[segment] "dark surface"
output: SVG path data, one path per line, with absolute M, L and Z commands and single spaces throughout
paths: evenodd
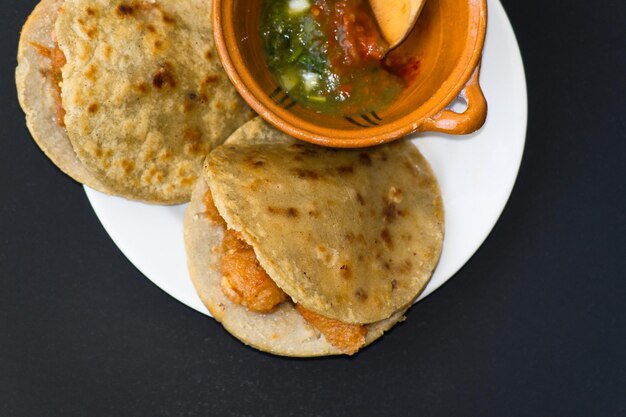
M 291 360 L 269 356 L 242 346 L 213 321 L 175 301 L 144 278 L 112 243 L 93 213 L 81 187 L 62 175 L 32 143 L 16 98 L 13 75 L 19 30 L 35 1 L 0 2 L 2 56 L 0 94 L 2 106 L 0 170 L 0 416 L 258 416 L 395 415 L 452 416 L 626 416 L 626 171 L 622 157 L 626 152 L 626 7 L 622 1 L 533 2 L 502 0 L 517 34 L 525 63 L 529 97 L 529 121 L 526 150 L 517 184 L 500 221 L 479 251 L 452 280 L 409 312 L 408 321 L 354 358 Z

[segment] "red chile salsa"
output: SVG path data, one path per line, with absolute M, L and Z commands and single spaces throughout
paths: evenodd
M 269 67 L 284 90 L 298 103 L 320 112 L 349 114 L 378 110 L 389 104 L 405 86 L 407 82 L 402 70 L 398 71 L 388 67 L 383 59 L 388 49 L 388 45 L 381 36 L 367 0 L 265 0 L 261 29 Z

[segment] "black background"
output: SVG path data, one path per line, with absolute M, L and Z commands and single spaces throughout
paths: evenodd
M 344 416 L 420 415 L 427 416 L 626 416 L 626 171 L 623 160 L 626 149 L 626 7 L 622 1 L 502 1 L 516 31 L 525 64 L 529 98 L 529 120 L 526 149 L 517 184 L 502 217 L 480 250 L 452 280 L 409 312 L 408 321 L 353 358 L 293 360 L 270 356 L 245 347 L 225 332 L 220 325 L 174 300 L 143 277 L 112 243 L 95 216 L 81 187 L 60 173 L 38 149 L 28 134 L 14 88 L 14 69 L 19 30 L 36 1 L 0 1 L 2 62 L 1 66 L 0 237 L 0 416 Z

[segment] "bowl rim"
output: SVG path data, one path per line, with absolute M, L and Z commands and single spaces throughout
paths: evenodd
M 430 118 L 442 111 L 461 94 L 468 81 L 480 63 L 486 34 L 487 20 L 487 0 L 468 0 L 470 13 L 468 20 L 470 28 L 468 35 L 474 34 L 467 40 L 459 60 L 446 80 L 444 80 L 437 92 L 416 109 L 393 122 L 371 127 L 346 130 L 322 127 L 294 115 L 271 101 L 260 87 L 246 67 L 239 48 L 228 48 L 222 10 L 226 10 L 228 16 L 232 17 L 226 7 L 233 0 L 214 0 L 212 12 L 213 16 L 213 29 L 216 47 L 221 61 L 227 75 L 239 93 L 255 112 L 276 128 L 298 139 L 324 146 L 350 148 L 372 146 L 392 141 L 420 130 L 420 126 Z M 231 24 L 230 36 L 234 39 L 234 31 Z

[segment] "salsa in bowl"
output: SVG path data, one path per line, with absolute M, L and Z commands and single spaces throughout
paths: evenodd
M 416 76 L 420 63 L 415 59 L 408 59 L 403 62 L 394 62 L 385 55 L 391 50 L 379 31 L 373 14 L 366 0 L 265 0 L 261 24 L 261 33 L 267 64 L 282 89 L 297 103 L 320 112 L 351 114 L 378 111 L 389 105 Z

